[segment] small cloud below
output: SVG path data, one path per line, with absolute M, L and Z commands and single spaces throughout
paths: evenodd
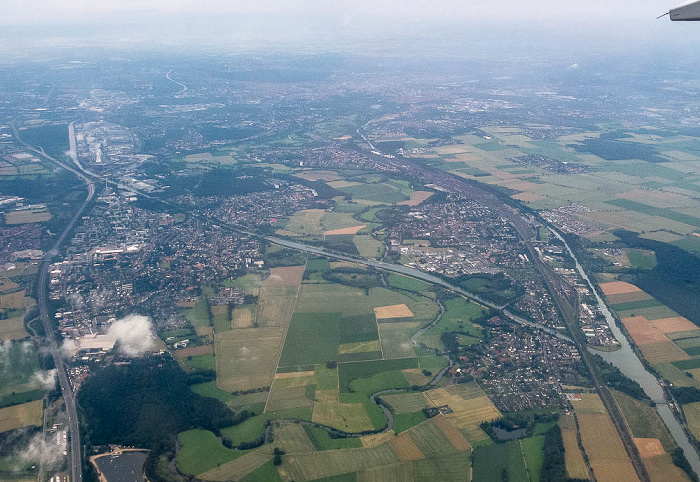
M 107 337 L 114 337 L 118 344 L 120 352 L 128 356 L 141 356 L 153 346 L 154 339 L 152 323 L 149 317 L 134 314 L 116 321 L 108 328 Z

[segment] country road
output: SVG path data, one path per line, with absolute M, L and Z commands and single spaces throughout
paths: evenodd
M 46 154 L 42 149 L 38 149 L 23 142 L 19 134 L 14 120 L 11 125 L 15 139 L 27 149 L 39 156 L 65 169 L 79 177 L 86 185 L 88 189 L 88 195 L 65 229 L 59 236 L 51 248 L 45 255 L 40 264 L 37 288 L 37 300 L 43 325 L 58 377 L 69 423 L 71 482 L 82 482 L 82 463 L 80 434 L 75 395 L 69 382 L 61 348 L 58 344 L 48 311 L 47 300 L 48 275 L 51 261 L 58 253 L 60 248 L 94 197 L 95 191 L 94 182 L 84 174 Z

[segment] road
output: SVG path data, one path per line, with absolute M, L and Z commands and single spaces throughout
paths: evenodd
M 39 272 L 37 288 L 37 301 L 48 344 L 55 364 L 68 419 L 70 450 L 71 482 L 82 482 L 82 464 L 80 434 L 75 395 L 69 382 L 61 348 L 57 342 L 53 325 L 50 320 L 47 303 L 48 274 L 52 259 L 58 254 L 60 248 L 94 197 L 95 191 L 95 186 L 93 181 L 81 172 L 46 154 L 43 150 L 37 149 L 23 142 L 13 120 L 11 124 L 15 139 L 27 149 L 39 156 L 69 171 L 79 177 L 86 184 L 89 194 L 67 226 L 41 261 Z

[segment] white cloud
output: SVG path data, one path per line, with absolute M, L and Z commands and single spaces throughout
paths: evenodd
M 152 323 L 149 317 L 133 314 L 114 322 L 109 328 L 107 334 L 108 337 L 114 337 L 117 341 L 121 352 L 129 356 L 141 356 L 152 347 L 154 339 Z
M 49 391 L 55 389 L 56 385 L 56 380 L 57 370 L 55 369 L 45 371 L 39 371 L 34 374 L 34 381 L 38 382 L 42 387 L 45 390 Z

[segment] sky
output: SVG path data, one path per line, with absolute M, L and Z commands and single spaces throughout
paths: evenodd
M 0 10 L 0 53 L 7 55 L 48 49 L 104 46 L 131 49 L 151 48 L 156 45 L 172 47 L 223 48 L 236 52 L 271 49 L 304 51 L 381 50 L 398 51 L 406 45 L 432 46 L 433 51 L 461 51 L 465 45 L 505 50 L 525 47 L 534 51 L 576 49 L 580 52 L 605 50 L 646 49 L 678 51 L 700 49 L 700 23 L 689 24 L 655 18 L 677 5 L 677 0 L 297 0 L 2 0 Z
M 4 25 L 22 25 L 34 23 L 64 23 L 102 21 L 118 16 L 145 14 L 176 15 L 282 15 L 292 17 L 315 17 L 339 21 L 347 25 L 371 18 L 377 21 L 395 22 L 408 21 L 432 21 L 455 22 L 478 19 L 529 20 L 558 21 L 572 19 L 584 21 L 609 17 L 617 17 L 621 19 L 642 18 L 654 18 L 675 5 L 679 0 L 591 0 L 583 1 L 541 0 L 320 0 L 142 0 L 4 0 L 0 20 Z

